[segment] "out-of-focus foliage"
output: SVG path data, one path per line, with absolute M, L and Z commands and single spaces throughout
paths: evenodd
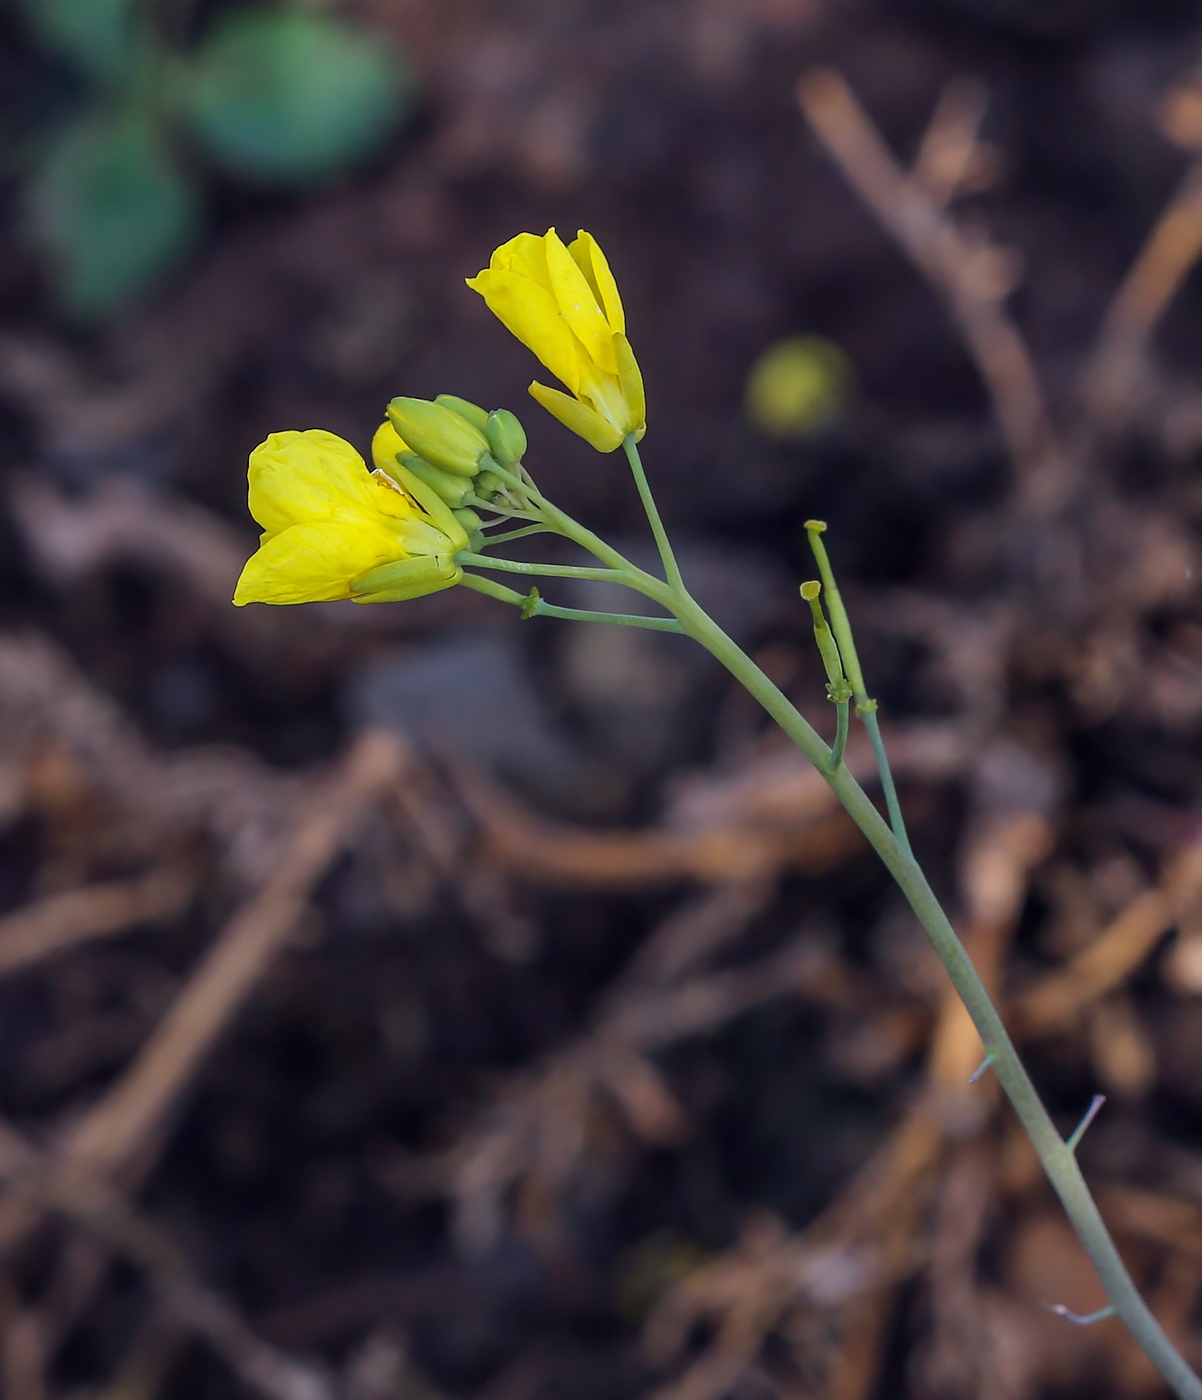
M 745 396 L 745 411 L 756 428 L 767 436 L 782 439 L 796 439 L 827 426 L 843 408 L 854 387 L 854 371 L 846 354 L 835 343 L 816 335 L 790 336 L 774 343 L 757 358 L 749 372 Z
M 232 173 L 254 181 L 297 183 L 334 173 L 375 146 L 395 115 L 406 80 L 405 72 L 374 36 L 318 11 L 262 9 L 236 13 L 217 25 L 194 59 L 187 104 L 197 131 L 215 160 Z
M 194 243 L 201 224 L 200 159 L 250 183 L 297 186 L 335 176 L 377 147 L 405 112 L 412 86 L 406 67 L 382 37 L 340 16 L 288 4 L 236 9 L 218 15 L 193 52 L 181 52 L 160 32 L 151 0 L 22 0 L 31 33 L 40 46 L 74 72 L 78 98 L 59 126 L 42 140 L 27 181 L 28 229 L 44 256 L 54 297 L 66 313 L 93 321 L 114 315 L 161 280 Z
M 87 113 L 64 128 L 49 149 L 29 188 L 31 225 L 46 256 L 57 294 L 64 307 L 82 316 L 103 315 L 125 304 L 170 268 L 192 243 L 201 209 L 197 190 L 168 145 L 165 132 L 143 113 Z
M 148 30 L 137 0 L 24 0 L 24 7 L 32 30 L 46 49 L 74 67 L 83 75 L 98 82 L 119 84 L 131 78 L 141 57 L 145 57 L 149 38 Z

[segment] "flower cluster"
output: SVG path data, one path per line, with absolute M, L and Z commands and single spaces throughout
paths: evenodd
M 365 603 L 409 599 L 450 587 L 464 579 L 458 555 L 483 543 L 478 507 L 489 507 L 514 480 L 526 448 L 525 432 L 508 410 L 487 411 L 454 395 L 434 399 L 393 398 L 371 445 L 372 470 L 352 445 L 325 430 L 275 432 L 250 455 L 249 511 L 264 530 L 257 553 L 245 564 L 233 602 L 295 603 L 347 599 Z M 542 237 L 523 233 L 496 250 L 487 269 L 468 282 L 505 326 L 570 390 L 570 395 L 534 382 L 529 392 L 558 419 L 600 451 L 607 452 L 646 431 L 642 377 L 626 336 L 622 302 L 606 259 L 592 236 L 583 232 L 567 247 L 552 228 Z
M 433 492 L 394 463 L 392 470 L 369 471 L 359 453 L 348 442 L 324 430 L 274 433 L 251 454 L 248 474 L 250 513 L 263 528 L 259 549 L 244 567 L 233 598 L 237 606 L 254 601 L 284 604 L 352 598 L 360 602 L 387 601 L 414 597 L 454 585 L 463 576 L 455 556 L 468 542 L 463 526 Z

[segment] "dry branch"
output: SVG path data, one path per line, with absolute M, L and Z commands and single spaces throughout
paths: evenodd
M 177 866 L 166 866 L 135 878 L 102 883 L 50 896 L 0 919 L 0 976 L 8 975 L 82 943 L 119 934 L 136 925 L 167 918 L 183 910 L 193 895 L 195 880 L 190 873 Z
M 133 1064 L 103 1098 L 66 1136 L 59 1148 L 65 1160 L 99 1173 L 118 1171 L 159 1137 L 171 1112 L 215 1042 L 289 938 L 316 885 L 366 810 L 398 781 L 409 753 L 399 739 L 387 731 L 372 731 L 361 736 L 338 773 L 301 814 L 282 860 L 260 891 L 227 925 Z
M 1063 491 L 1066 462 L 1050 421 L 1035 371 L 1024 341 L 1002 306 L 1014 283 L 1013 257 L 986 243 L 972 240 L 947 214 L 942 197 L 931 192 L 931 156 L 921 157 L 915 172 L 908 175 L 890 153 L 880 135 L 840 74 L 819 68 L 804 75 L 798 86 L 798 100 L 814 131 L 855 190 L 930 282 L 942 293 L 989 390 L 1014 465 L 1031 500 L 1050 504 Z M 956 159 L 966 169 L 972 156 L 961 153 Z M 930 153 L 930 139 L 921 148 Z

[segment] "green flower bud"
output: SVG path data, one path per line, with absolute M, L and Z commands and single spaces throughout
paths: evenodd
M 489 443 L 483 432 L 458 413 L 442 404 L 415 398 L 400 397 L 392 399 L 387 408 L 388 418 L 403 441 L 427 462 L 446 471 L 465 477 L 475 476 L 489 453 Z
M 434 491 L 454 511 L 461 507 L 464 499 L 474 493 L 474 483 L 470 478 L 445 471 L 418 457 L 405 459 L 405 468 Z
M 499 474 L 490 470 L 484 470 L 475 478 L 474 487 L 475 494 L 480 498 L 487 501 L 492 499 L 496 493 L 504 484 L 503 480 Z
M 441 394 L 436 396 L 434 403 L 450 410 L 481 431 L 486 431 L 486 426 L 489 416 L 486 410 L 458 396 L 447 394 Z
M 510 410 L 501 409 L 494 411 L 487 416 L 485 431 L 489 441 L 493 457 L 503 466 L 511 466 L 521 461 L 527 448 L 527 437 L 520 422 Z
M 481 529 L 483 522 L 480 516 L 470 508 L 460 508 L 453 511 L 455 516 L 469 536 Z

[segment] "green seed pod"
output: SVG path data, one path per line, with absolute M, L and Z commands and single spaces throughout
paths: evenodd
M 526 434 L 520 422 L 510 410 L 500 409 L 488 414 L 485 430 L 494 458 L 503 466 L 511 466 L 521 461 L 528 446 Z
M 404 464 L 407 470 L 432 489 L 454 511 L 461 507 L 465 498 L 473 493 L 473 483 L 470 478 L 445 471 L 420 458 L 414 457 L 406 460 Z
M 486 426 L 489 416 L 486 410 L 458 396 L 447 394 L 439 394 L 433 402 L 457 414 L 482 432 L 486 431 Z
M 483 432 L 458 413 L 442 404 L 416 398 L 398 397 L 389 402 L 387 411 L 389 419 L 400 436 L 421 458 L 439 468 L 463 477 L 475 476 L 489 451 L 489 443 Z

